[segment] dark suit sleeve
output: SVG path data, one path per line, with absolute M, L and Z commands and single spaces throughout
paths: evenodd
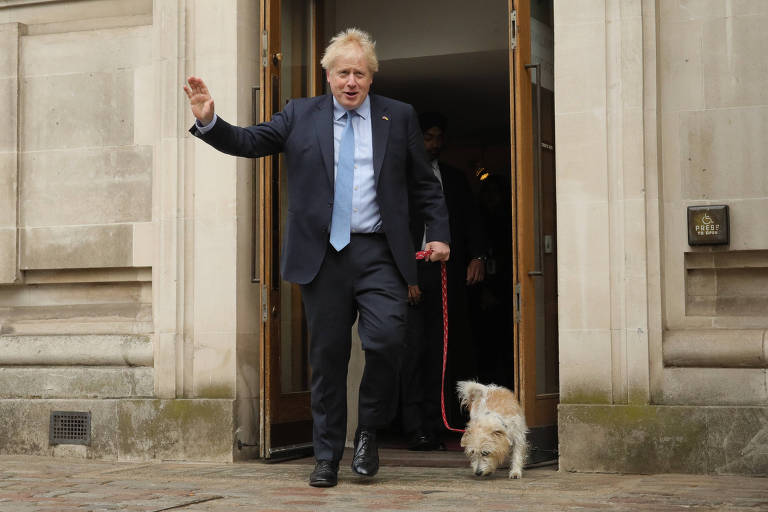
M 466 237 L 466 254 L 471 259 L 486 256 L 488 251 L 487 240 L 485 229 L 478 204 L 470 185 L 465 175 L 460 170 L 455 170 L 456 175 L 459 177 L 461 189 L 456 191 L 460 194 L 461 201 L 462 215 Z
M 409 196 L 414 203 L 415 209 L 423 219 L 426 226 L 426 242 L 438 241 L 450 244 L 451 239 L 448 214 L 441 186 L 434 173 L 428 161 L 422 135 L 415 110 L 411 106 L 408 124 L 408 157 L 410 176 L 409 184 L 411 188 Z
M 195 124 L 189 131 L 194 135 L 220 151 L 235 156 L 255 158 L 282 152 L 292 124 L 293 114 L 293 107 L 290 101 L 284 111 L 275 114 L 270 121 L 245 128 L 231 125 L 219 117 L 210 131 L 202 135 Z

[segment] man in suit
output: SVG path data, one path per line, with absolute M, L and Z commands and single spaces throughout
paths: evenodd
M 486 240 L 482 221 L 469 184 L 463 172 L 439 160 L 443 146 L 447 120 L 438 112 L 425 112 L 419 118 L 424 143 L 433 172 L 441 184 L 449 214 L 451 243 L 451 257 L 447 265 L 448 304 L 450 324 L 446 394 L 451 397 L 455 381 L 476 376 L 472 335 L 468 315 L 467 288 L 483 281 L 485 273 Z M 430 262 L 417 262 L 418 283 L 409 287 L 409 307 L 407 330 L 407 351 L 411 356 L 404 362 L 401 373 L 401 421 L 409 440 L 409 449 L 426 451 L 442 448 L 440 433 L 442 429 L 440 395 L 441 391 L 443 338 L 442 291 L 440 266 Z M 425 245 L 425 218 L 417 211 L 413 211 L 411 228 L 414 245 Z M 448 405 L 447 412 L 451 410 L 452 400 Z
M 415 250 L 409 234 L 409 204 L 426 218 L 428 243 L 434 261 L 448 261 L 450 238 L 447 213 L 440 186 L 429 166 L 412 106 L 368 92 L 378 65 L 371 36 L 358 29 L 346 29 L 333 38 L 321 61 L 332 95 L 292 100 L 268 122 L 245 128 L 233 126 L 215 115 L 213 101 L 202 79 L 191 77 L 184 88 L 197 121 L 190 132 L 224 153 L 253 158 L 283 152 L 286 160 L 289 202 L 281 259 L 282 278 L 300 284 L 310 336 L 311 402 L 316 466 L 310 476 L 310 486 L 324 487 L 336 486 L 339 461 L 342 457 L 346 432 L 346 377 L 351 345 L 351 329 L 356 317 L 365 357 L 365 367 L 360 386 L 358 428 L 355 437 L 352 469 L 357 475 L 374 476 L 378 470 L 377 429 L 387 425 L 393 414 L 393 392 L 403 351 L 407 303 L 407 284 L 416 284 Z

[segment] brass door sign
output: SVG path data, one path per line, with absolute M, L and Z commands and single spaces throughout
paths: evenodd
M 689 206 L 687 210 L 688 218 L 688 244 L 691 246 L 704 245 L 725 245 L 729 244 L 729 209 L 728 205 L 714 205 L 712 206 Z

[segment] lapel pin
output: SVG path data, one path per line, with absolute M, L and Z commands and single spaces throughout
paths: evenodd
M 389 121 L 389 118 L 386 116 L 382 116 L 382 119 L 386 121 Z

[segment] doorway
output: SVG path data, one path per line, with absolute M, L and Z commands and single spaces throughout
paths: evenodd
M 463 427 L 465 419 L 453 392 L 455 381 L 470 378 L 502 385 L 514 390 L 523 404 L 532 432 L 532 461 L 550 458 L 556 453 L 557 355 L 557 318 L 554 167 L 554 113 L 551 75 L 552 51 L 552 0 L 482 0 L 470 6 L 459 0 L 432 3 L 397 0 L 386 2 L 339 0 L 264 0 L 265 40 L 270 48 L 264 55 L 266 67 L 262 82 L 263 120 L 282 107 L 289 98 L 326 93 L 324 74 L 318 63 L 322 49 L 336 32 L 351 25 L 370 32 L 376 40 L 380 64 L 371 92 L 411 103 L 418 112 L 440 112 L 447 120 L 445 147 L 439 160 L 462 172 L 487 241 L 484 282 L 466 288 L 463 321 L 453 314 L 450 332 L 445 399 L 447 420 L 453 427 Z M 262 406 L 263 456 L 270 458 L 282 452 L 277 444 L 306 447 L 308 410 L 307 392 L 306 335 L 298 289 L 281 281 L 275 272 L 284 210 L 284 178 L 280 158 L 263 161 L 264 259 L 262 265 L 267 301 L 262 369 L 265 377 Z M 404 446 L 402 425 L 395 421 L 387 438 L 392 446 Z M 442 431 L 445 448 L 458 450 L 458 436 Z M 352 377 L 360 366 L 354 355 L 350 366 Z M 511 51 L 510 38 L 515 35 L 517 48 Z
M 513 317 L 509 314 L 513 301 L 512 261 L 510 119 L 507 6 L 504 0 L 481 1 L 468 10 L 465 2 L 416 3 L 401 0 L 364 6 L 348 0 L 338 0 L 325 5 L 325 40 L 349 25 L 355 24 L 374 35 L 381 68 L 374 78 L 371 92 L 410 103 L 419 114 L 438 113 L 444 118 L 444 142 L 438 159 L 452 220 L 463 222 L 463 226 L 452 226 L 452 261 L 448 270 L 449 334 L 444 403 L 448 424 L 462 429 L 467 419 L 461 410 L 454 390 L 456 381 L 471 379 L 515 389 Z M 407 402 L 414 393 L 423 393 L 423 407 L 429 411 L 423 429 L 449 451 L 460 450 L 460 435 L 441 427 L 439 378 L 441 374 L 442 350 L 440 311 L 433 308 L 427 327 L 417 335 L 430 346 L 413 371 L 428 376 L 419 382 L 423 389 L 401 389 L 399 395 L 401 402 Z M 407 448 L 413 426 L 412 411 L 403 405 L 386 433 L 387 447 Z M 479 244 L 483 245 L 485 280 L 473 286 L 464 285 L 467 267 Z M 424 295 L 439 293 L 439 285 L 428 282 Z M 451 182 L 464 184 L 449 189 Z

